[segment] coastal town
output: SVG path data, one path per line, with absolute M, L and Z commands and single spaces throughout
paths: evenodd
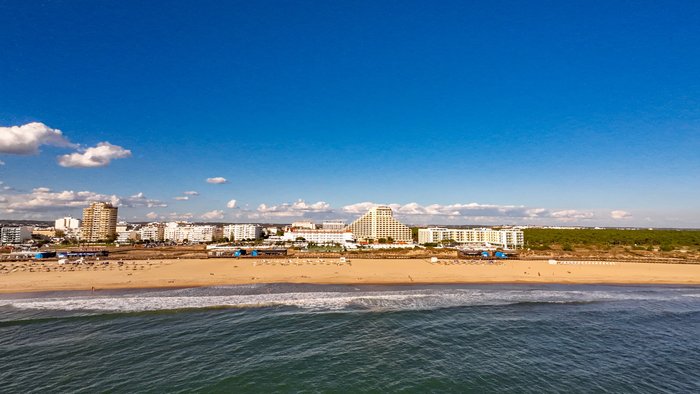
M 264 225 L 252 223 L 222 224 L 198 224 L 187 222 L 156 222 L 140 224 L 132 224 L 118 221 L 118 208 L 107 202 L 93 202 L 83 210 L 82 218 L 64 217 L 56 219 L 53 227 L 7 226 L 0 228 L 1 244 L 12 247 L 16 256 L 31 255 L 35 252 L 69 246 L 90 247 L 109 245 L 120 246 L 143 245 L 149 247 L 208 244 L 210 249 L 234 248 L 238 245 L 255 245 L 259 248 L 301 248 L 328 247 L 332 250 L 383 249 L 403 249 L 428 246 L 448 245 L 467 249 L 515 251 L 522 248 L 524 243 L 523 231 L 516 227 L 494 229 L 490 228 L 455 228 L 437 227 L 417 228 L 414 236 L 411 228 L 395 218 L 389 206 L 375 206 L 349 224 L 342 220 L 325 220 L 319 224 L 309 221 L 296 221 L 286 225 Z M 55 257 L 54 254 L 34 254 Z M 11 251 L 6 259 L 13 255 Z
M 59 290 L 92 290 L 136 288 L 187 287 L 265 283 L 348 284 L 522 283 L 616 283 L 697 284 L 700 273 L 696 245 L 699 232 L 694 231 L 577 229 L 534 229 L 514 227 L 487 228 L 483 227 L 461 228 L 440 226 L 410 227 L 397 219 L 389 206 L 376 205 L 350 223 L 340 219 L 321 221 L 300 220 L 287 224 L 167 222 L 127 223 L 118 221 L 118 207 L 106 202 L 93 202 L 84 208 L 82 218 L 64 217 L 56 219 L 53 227 L 3 226 L 0 230 L 3 246 L 0 255 L 0 274 L 5 278 L 0 285 L 0 293 Z M 627 235 L 629 243 L 644 239 L 651 245 L 621 246 L 590 251 L 585 244 L 592 235 L 608 235 L 618 243 Z M 537 231 L 553 232 L 556 237 L 573 234 L 586 252 L 577 254 L 567 243 L 551 248 Z M 526 231 L 534 231 L 535 242 L 525 243 Z M 683 242 L 673 247 L 655 244 L 670 242 L 665 239 Z
M 700 394 L 700 52 L 700 1 L 276 1 L 128 1 L 4 0 L 1 9 L 0 116 L 0 393 L 622 393 Z

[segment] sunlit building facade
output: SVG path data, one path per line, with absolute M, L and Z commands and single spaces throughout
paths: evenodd
M 391 208 L 387 206 L 378 206 L 371 209 L 365 214 L 349 225 L 346 229 L 353 233 L 356 238 L 360 241 L 385 239 L 397 242 L 412 242 L 411 231 L 409 227 L 401 223 L 393 217 L 393 212 Z
M 418 230 L 418 241 L 420 244 L 433 243 L 438 243 L 442 241 L 453 241 L 457 243 L 464 244 L 484 245 L 489 244 L 509 249 L 513 249 L 522 248 L 524 241 L 523 231 L 518 229 L 507 229 L 495 230 L 488 228 L 462 229 L 456 229 L 441 227 L 431 227 Z
M 90 206 L 83 209 L 83 217 L 81 225 L 81 241 L 94 242 L 105 240 L 113 240 L 117 234 L 116 229 L 118 208 L 107 202 L 92 202 Z

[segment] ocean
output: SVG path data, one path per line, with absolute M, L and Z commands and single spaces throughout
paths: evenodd
M 0 295 L 0 392 L 125 392 L 476 392 L 541 393 L 545 392 L 682 393 L 700 392 L 700 287 L 651 286 L 509 285 L 358 286 L 278 284 L 231 286 L 184 289 L 112 291 Z

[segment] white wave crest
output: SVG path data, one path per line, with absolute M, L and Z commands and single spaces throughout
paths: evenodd
M 132 312 L 221 307 L 238 307 L 287 306 L 316 310 L 335 310 L 352 309 L 386 311 L 397 310 L 420 310 L 464 306 L 493 305 L 504 305 L 522 303 L 552 303 L 557 304 L 628 300 L 669 300 L 676 297 L 680 294 L 662 292 L 652 293 L 625 291 L 616 291 L 534 290 L 528 289 L 504 290 L 449 288 L 370 291 L 320 291 L 298 292 L 292 291 L 256 294 L 210 294 L 225 292 L 226 288 L 170 290 L 155 293 L 127 294 L 115 296 L 73 296 L 44 298 L 0 300 L 0 306 L 4 305 L 26 310 L 101 311 Z

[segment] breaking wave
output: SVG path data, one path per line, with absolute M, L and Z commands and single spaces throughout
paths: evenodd
M 135 312 L 223 307 L 236 308 L 265 307 L 290 307 L 318 311 L 362 310 L 371 311 L 396 311 L 427 310 L 451 307 L 548 304 L 581 304 L 612 301 L 637 300 L 663 301 L 685 296 L 697 297 L 700 290 L 691 288 L 656 291 L 645 289 L 549 289 L 481 287 L 477 288 L 436 287 L 420 288 L 390 288 L 368 289 L 360 287 L 339 288 L 332 286 L 284 285 L 245 285 L 101 295 L 97 294 L 59 296 L 19 299 L 0 299 L 0 307 L 9 307 L 24 310 L 96 311 L 105 312 Z

